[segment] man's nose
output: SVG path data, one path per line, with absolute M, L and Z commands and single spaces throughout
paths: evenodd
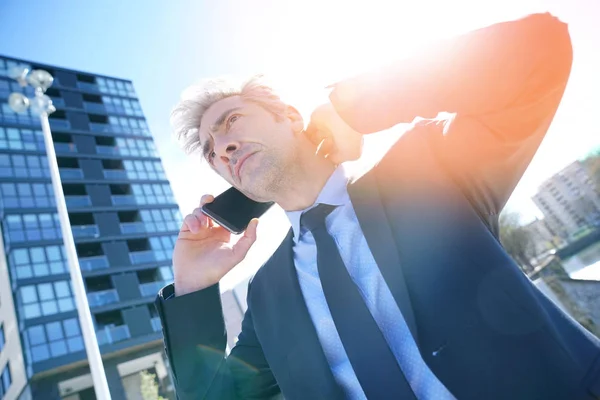
M 231 155 L 239 149 L 239 143 L 229 140 L 226 141 L 224 140 L 220 143 L 215 143 L 215 149 L 216 155 L 225 165 L 229 165 Z

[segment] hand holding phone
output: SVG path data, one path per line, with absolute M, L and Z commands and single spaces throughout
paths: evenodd
M 215 200 L 212 196 L 206 195 L 202 197 L 200 208 L 196 208 L 193 212 L 185 217 L 176 242 L 173 255 L 173 260 L 175 295 L 179 296 L 206 288 L 219 282 L 224 275 L 243 260 L 256 239 L 258 219 L 253 219 L 248 223 L 243 236 L 233 245 L 231 239 L 231 233 L 223 227 L 218 225 L 210 218 L 202 212 L 201 207 L 211 203 Z
M 202 205 L 201 210 L 205 214 L 232 233 L 236 234 L 240 234 L 246 230 L 246 228 L 252 219 L 260 217 L 273 206 L 274 202 L 259 202 L 252 200 L 235 188 L 233 186 L 215 198 L 214 201 Z

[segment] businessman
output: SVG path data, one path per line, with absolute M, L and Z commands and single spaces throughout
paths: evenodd
M 248 305 L 237 344 L 226 357 L 226 338 L 219 293 L 219 280 L 242 260 L 256 238 L 257 221 L 253 221 L 239 241 L 232 245 L 230 235 L 196 210 L 185 218 L 173 255 L 175 283 L 162 289 L 155 302 L 163 324 L 165 343 L 179 399 L 265 399 L 282 395 L 287 399 L 558 399 L 579 400 L 600 398 L 600 343 L 541 294 L 517 267 L 498 242 L 498 216 L 548 130 L 566 86 L 572 62 L 572 49 L 567 26 L 549 14 L 537 14 L 480 29 L 435 46 L 416 58 L 375 73 L 362 75 L 334 84 L 329 102 L 314 111 L 308 129 L 297 111 L 257 78 L 237 88 L 220 81 L 190 91 L 173 112 L 172 124 L 190 152 L 199 148 L 211 167 L 228 182 L 255 200 L 276 202 L 287 212 L 292 228 L 274 254 L 255 275 L 248 288 Z M 370 146 L 373 138 L 388 139 L 389 145 Z M 411 123 L 407 131 L 399 132 L 398 123 Z

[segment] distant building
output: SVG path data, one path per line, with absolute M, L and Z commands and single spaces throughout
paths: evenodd
M 180 226 L 181 217 L 131 81 L 4 57 L 0 57 L 0 239 L 0 399 L 5 400 L 19 399 L 70 400 L 93 399 L 94 395 L 58 219 L 43 138 L 38 118 L 30 113 L 16 114 L 7 105 L 9 92 L 24 90 L 7 77 L 7 70 L 16 64 L 48 70 L 56 79 L 47 93 L 58 110 L 49 117 L 69 215 L 99 346 L 113 400 L 139 399 L 139 371 L 149 369 L 156 373 L 160 381 L 161 393 L 173 397 L 163 349 L 161 326 L 153 302 L 159 288 L 172 280 L 171 254 Z M 30 88 L 24 91 L 31 96 Z
M 534 255 L 538 257 L 557 247 L 561 243 L 557 243 L 558 238 L 553 233 L 548 226 L 545 219 L 537 219 L 532 222 L 522 227 L 529 232 L 534 248 Z
M 587 171 L 581 162 L 576 161 L 548 179 L 539 187 L 538 192 L 533 197 L 534 202 L 544 215 L 548 228 L 557 236 L 567 239 L 585 228 L 597 225 L 600 217 L 600 196 L 594 187 Z

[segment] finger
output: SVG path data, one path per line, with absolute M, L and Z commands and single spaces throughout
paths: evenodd
M 212 226 L 211 222 L 213 221 L 207 216 L 207 215 L 202 212 L 201 208 L 197 208 L 193 210 L 192 215 L 196 216 L 196 217 L 200 223 L 201 228 L 208 228 Z
M 258 219 L 254 217 L 250 222 L 243 235 L 232 248 L 234 255 L 239 262 L 243 260 L 246 256 L 249 250 L 256 240 L 257 236 L 257 231 Z
M 191 214 L 188 214 L 184 219 L 181 230 L 182 232 L 189 231 L 193 233 L 197 233 L 201 228 L 201 226 L 200 222 L 195 215 Z
M 201 197 L 200 206 L 201 207 L 205 204 L 214 201 L 214 196 L 210 195 L 204 195 Z
M 206 216 L 203 214 L 202 218 L 200 218 L 201 223 L 206 227 L 214 227 L 215 225 L 214 221 L 210 218 Z M 200 206 L 201 207 L 208 203 L 210 203 L 214 201 L 214 196 L 207 194 L 206 194 L 201 197 Z

